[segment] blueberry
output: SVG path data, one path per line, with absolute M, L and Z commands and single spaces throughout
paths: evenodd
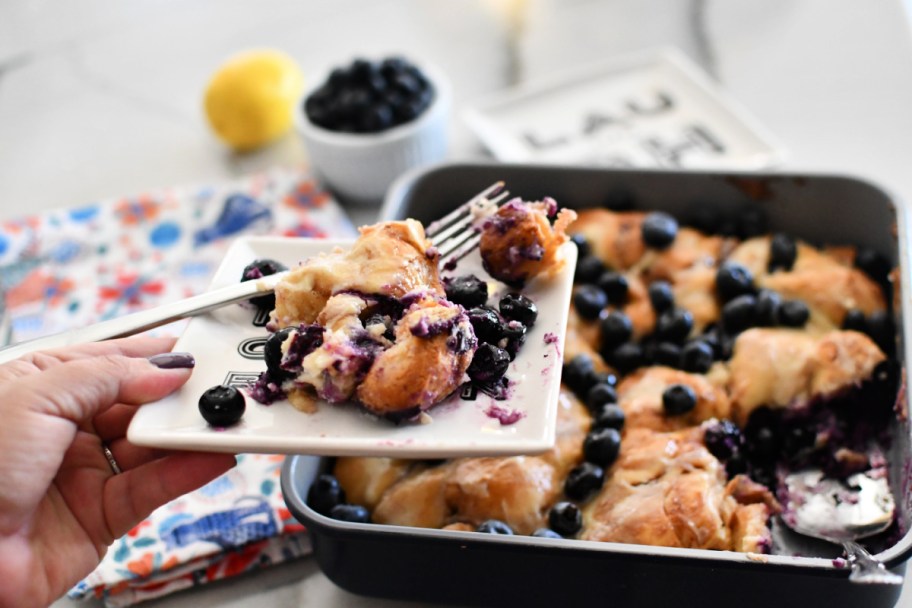
M 713 325 L 706 330 L 700 337 L 700 339 L 712 348 L 714 360 L 718 360 L 723 359 L 723 346 L 725 338 L 722 332 L 717 326 Z
M 602 310 L 607 306 L 608 302 L 606 295 L 602 290 L 593 285 L 581 285 L 576 291 L 573 297 L 574 305 L 580 317 L 586 320 L 594 320 L 598 318 Z
M 351 504 L 338 504 L 329 510 L 329 517 L 337 520 L 354 523 L 370 523 L 370 515 L 368 511 L 364 506 Z
M 509 525 L 502 521 L 494 519 L 490 519 L 481 523 L 476 529 L 477 532 L 489 534 L 502 535 L 513 535 L 514 533 L 512 529 Z
M 604 469 L 595 464 L 588 462 L 584 462 L 573 468 L 568 474 L 564 483 L 564 492 L 566 496 L 574 500 L 584 500 L 602 487 L 605 477 Z
M 847 330 L 852 330 L 860 332 L 867 332 L 868 327 L 867 320 L 863 312 L 857 309 L 854 309 L 847 311 L 842 324 L 842 329 Z
M 639 344 L 634 342 L 628 342 L 621 345 L 611 353 L 610 362 L 621 374 L 627 374 L 646 363 L 646 359 L 643 347 Z
M 657 249 L 665 249 L 673 242 L 677 234 L 678 228 L 677 221 L 671 216 L 665 213 L 659 212 L 654 212 L 647 215 L 643 220 L 641 229 L 643 242 L 649 247 Z
M 243 417 L 246 407 L 246 402 L 242 393 L 236 387 L 221 385 L 210 388 L 203 393 L 199 400 L 199 411 L 208 424 L 214 427 L 227 427 L 237 423 Z
M 770 250 L 768 266 L 768 271 L 771 273 L 778 270 L 791 271 L 797 256 L 797 246 L 795 240 L 791 237 L 782 233 L 778 233 L 773 235 L 770 241 Z
M 761 289 L 758 293 L 756 299 L 755 322 L 757 326 L 764 327 L 773 327 L 778 325 L 782 299 L 779 294 L 771 290 L 765 289 Z
M 501 314 L 505 319 L 518 321 L 527 327 L 532 327 L 537 319 L 538 311 L 537 307 L 533 301 L 524 295 L 513 293 L 508 293 L 502 297 L 499 303 L 499 309 Z
M 677 344 L 670 342 L 660 342 L 653 348 L 653 359 L 655 364 L 675 368 L 679 368 L 681 365 L 682 347 Z
M 478 306 L 467 311 L 467 316 L 479 341 L 492 344 L 497 344 L 504 336 L 504 324 L 499 315 L 493 308 L 486 306 Z
M 756 429 L 753 429 L 748 441 L 745 444 L 749 451 L 753 459 L 763 463 L 771 463 L 775 461 L 779 455 L 780 447 L 780 443 L 778 438 L 772 428 L 768 426 L 762 426 Z
M 510 356 L 505 350 L 488 343 L 483 343 L 478 346 L 467 370 L 468 376 L 474 381 L 483 384 L 490 384 L 502 378 L 509 366 Z
M 756 317 L 757 299 L 752 295 L 744 294 L 733 299 L 724 305 L 722 312 L 722 324 L 726 332 L 730 334 L 736 334 L 753 326 L 756 321 Z
M 782 438 L 782 451 L 791 459 L 807 453 L 813 448 L 816 441 L 816 432 L 801 426 L 797 426 L 789 429 Z
M 547 538 L 560 539 L 564 538 L 560 534 L 548 528 L 539 528 L 534 531 L 531 536 L 539 538 Z
M 681 308 L 675 308 L 661 314 L 658 318 L 655 331 L 656 338 L 661 341 L 666 341 L 674 343 L 681 343 L 687 339 L 693 328 L 693 317 L 691 313 L 685 309 Z
M 483 305 L 487 302 L 488 296 L 488 288 L 486 282 L 473 275 L 465 275 L 453 278 L 447 278 L 443 281 L 447 299 L 468 309 Z
M 591 251 L 591 247 L 586 238 L 581 234 L 575 234 L 570 237 L 570 240 L 577 246 L 578 254 L 578 259 L 582 259 L 584 257 L 589 255 Z
M 616 375 L 610 372 L 595 372 L 596 383 L 604 383 L 609 385 L 613 387 L 616 387 L 618 383 L 618 379 Z
M 607 428 L 613 428 L 618 430 L 622 430 L 625 423 L 625 415 L 623 409 L 615 403 L 609 403 L 604 405 L 596 411 L 592 424 L 592 429 Z
M 867 333 L 883 352 L 890 355 L 895 348 L 896 332 L 895 325 L 892 317 L 888 311 L 875 311 L 867 318 Z
M 315 511 L 323 515 L 329 515 L 332 508 L 345 502 L 345 493 L 338 481 L 333 475 L 327 474 L 320 474 L 312 484 L 307 495 L 307 504 Z
M 632 337 L 633 329 L 632 323 L 628 316 L 621 311 L 611 310 L 600 321 L 601 336 L 600 341 L 602 352 L 611 352 L 620 345 L 628 341 Z
M 358 130 L 370 133 L 381 131 L 387 129 L 393 125 L 394 119 L 393 109 L 387 104 L 382 102 L 373 104 L 362 112 L 358 119 Z
M 604 405 L 617 402 L 617 393 L 614 387 L 605 383 L 600 383 L 595 385 L 587 392 L 585 402 L 586 406 L 593 412 L 597 411 Z
M 734 455 L 739 453 L 743 444 L 743 437 L 739 427 L 729 420 L 722 420 L 708 427 L 704 433 L 704 442 L 708 450 L 718 459 L 722 461 L 726 461 Z
M 562 536 L 567 537 L 572 537 L 582 528 L 582 514 L 579 508 L 574 503 L 566 501 L 562 501 L 557 503 L 551 508 L 548 519 L 550 528 Z
M 648 286 L 648 296 L 652 306 L 656 313 L 661 313 L 673 308 L 674 304 L 674 294 L 670 283 L 666 281 L 655 281 Z
M 629 284 L 628 280 L 623 274 L 613 271 L 606 271 L 600 275 L 596 283 L 599 288 L 604 292 L 610 303 L 617 306 L 621 306 L 627 302 L 629 291 Z
M 575 271 L 574 282 L 579 283 L 595 283 L 605 270 L 605 266 L 600 259 L 593 255 L 588 255 L 578 259 Z
M 747 461 L 742 453 L 736 453 L 729 458 L 725 463 L 726 474 L 730 478 L 740 474 L 743 474 L 747 472 Z
M 681 354 L 681 370 L 692 373 L 704 373 L 708 372 L 712 365 L 714 358 L 713 351 L 710 345 L 700 340 L 694 340 L 683 347 Z
M 868 248 L 862 248 L 857 251 L 854 261 L 854 265 L 865 273 L 873 280 L 882 284 L 887 282 L 888 277 L 890 270 L 890 264 L 887 259 L 872 249 Z
M 695 408 L 697 400 L 696 394 L 691 387 L 683 384 L 674 384 L 665 389 L 662 395 L 662 402 L 665 413 L 672 416 L 686 414 Z
M 272 378 L 278 381 L 289 378 L 295 375 L 294 373 L 286 370 L 281 367 L 283 356 L 281 345 L 295 329 L 294 327 L 288 327 L 279 330 L 271 334 L 267 339 L 264 346 L 264 358 L 266 366 Z
M 789 327 L 803 327 L 809 319 L 810 315 L 809 309 L 803 301 L 797 300 L 789 300 L 782 303 L 779 309 L 779 323 L 784 326 Z
M 621 439 L 620 433 L 617 429 L 611 428 L 602 428 L 591 430 L 587 435 L 583 444 L 583 454 L 586 461 L 600 466 L 604 468 L 609 467 L 616 459 L 620 451 Z
M 244 282 L 257 279 L 287 270 L 286 266 L 279 262 L 271 259 L 258 259 L 244 267 L 240 281 Z M 275 295 L 272 293 L 252 298 L 249 301 L 260 309 L 271 310 L 275 308 Z
M 719 296 L 723 301 L 727 301 L 744 294 L 750 294 L 754 292 L 753 281 L 753 276 L 747 268 L 740 264 L 733 262 L 725 262 L 719 268 L 716 275 L 716 290 Z
M 561 381 L 578 396 L 585 396 L 590 388 L 598 381 L 594 367 L 594 363 L 591 357 L 585 354 L 577 355 L 563 366 Z
M 514 360 L 525 340 L 527 332 L 527 327 L 520 322 L 511 320 L 506 323 L 503 327 L 503 334 L 504 338 L 500 341 L 500 346 L 505 349 L 509 356 L 511 361 Z

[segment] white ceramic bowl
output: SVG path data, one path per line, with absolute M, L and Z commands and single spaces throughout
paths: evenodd
M 318 179 L 344 201 L 362 204 L 379 204 L 393 181 L 408 170 L 444 160 L 447 150 L 449 121 L 451 110 L 451 91 L 447 79 L 437 70 L 430 66 L 416 64 L 432 84 L 435 93 L 430 105 L 413 121 L 376 133 L 343 133 L 331 131 L 313 124 L 307 117 L 303 109 L 304 101 L 314 89 L 307 90 L 295 109 L 296 124 L 306 146 L 312 171 Z M 315 87 L 321 86 L 325 80 L 320 80 Z

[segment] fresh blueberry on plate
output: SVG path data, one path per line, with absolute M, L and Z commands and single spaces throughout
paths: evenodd
M 246 407 L 246 402 L 242 393 L 233 386 L 219 385 L 206 390 L 199 399 L 199 410 L 202 416 L 211 427 L 226 427 L 236 424 L 243 417 Z
M 505 319 L 518 321 L 527 327 L 532 327 L 537 319 L 538 313 L 538 309 L 534 302 L 525 295 L 514 293 L 508 293 L 502 297 L 499 303 L 499 309 L 501 314 Z

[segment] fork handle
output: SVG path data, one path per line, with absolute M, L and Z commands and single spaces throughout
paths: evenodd
M 26 354 L 37 351 L 111 339 L 133 335 L 177 320 L 202 314 L 236 302 L 247 300 L 253 297 L 272 292 L 276 284 L 288 273 L 285 271 L 254 280 L 242 282 L 210 291 L 185 299 L 97 323 L 89 326 L 35 339 L 12 346 L 0 350 L 0 363 L 5 363 Z
M 887 570 L 883 563 L 875 558 L 857 542 L 851 541 L 841 541 L 852 569 L 848 580 L 856 583 L 867 584 L 902 584 L 904 578 Z

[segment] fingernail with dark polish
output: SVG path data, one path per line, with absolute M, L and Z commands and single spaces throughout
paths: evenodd
M 182 352 L 171 352 L 155 355 L 148 358 L 148 361 L 157 367 L 164 369 L 187 368 L 193 368 L 195 365 L 195 359 L 190 353 Z

